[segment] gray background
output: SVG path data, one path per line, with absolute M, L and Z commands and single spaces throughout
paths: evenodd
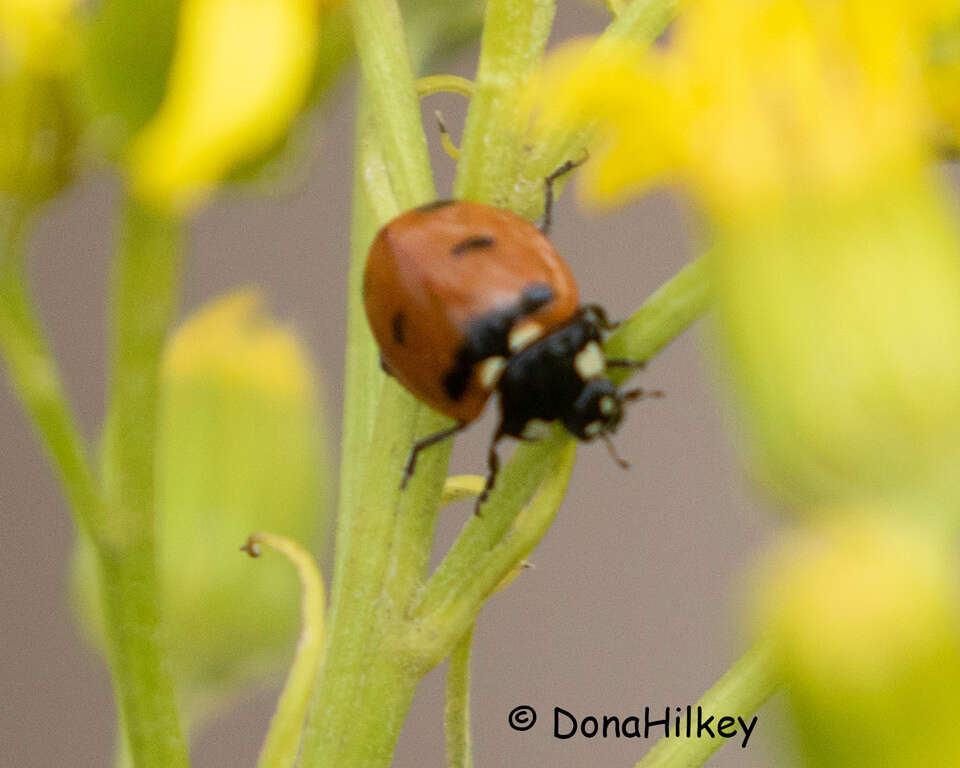
M 667 399 L 635 405 L 617 439 L 619 451 L 634 464 L 626 473 L 615 466 L 602 446 L 582 446 L 568 496 L 554 525 L 532 558 L 536 567 L 490 601 L 479 621 L 474 654 L 473 722 L 476 766 L 631 766 L 650 745 L 643 740 L 551 739 L 551 709 L 556 704 L 578 714 L 631 714 L 694 702 L 743 649 L 739 598 L 744 570 L 773 534 L 776 520 L 746 486 L 732 442 L 729 410 L 713 386 L 703 353 L 707 345 L 702 324 L 663 352 L 640 379 L 646 386 L 666 389 Z M 5 380 L 0 389 L 0 764 L 18 768 L 107 766 L 112 750 L 113 704 L 106 670 L 75 631 L 66 590 L 71 524 L 59 489 Z M 345 322 L 352 100 L 349 87 L 341 87 L 328 105 L 312 162 L 297 188 L 268 199 L 223 199 L 200 215 L 192 228 L 181 312 L 186 313 L 233 286 L 255 284 L 266 294 L 274 311 L 297 328 L 323 370 L 333 429 L 338 429 Z M 117 199 L 115 179 L 88 176 L 50 206 L 30 249 L 34 289 L 84 431 L 93 440 L 104 412 L 105 287 Z M 584 215 L 570 193 L 558 205 L 553 237 L 578 276 L 585 300 L 602 300 L 615 318 L 625 316 L 696 253 L 692 209 L 667 193 L 651 196 L 612 215 Z M 193 744 L 196 766 L 253 766 L 277 691 L 252 692 L 248 700 L 203 732 Z M 430 673 L 419 691 L 398 747 L 396 767 L 443 765 L 443 668 Z M 746 768 L 785 764 L 771 707 L 764 710 L 747 751 L 731 743 L 710 765 Z M 456 442 L 453 471 L 481 472 L 492 421 L 488 418 Z M 561 6 L 554 40 L 600 29 L 605 16 L 595 9 L 566 1 Z M 457 96 L 428 98 L 423 113 L 432 128 L 432 110 L 443 109 L 456 138 L 464 106 Z M 436 554 L 453 539 L 471 509 L 465 503 L 442 513 Z M 506 726 L 507 712 L 520 703 L 536 706 L 541 720 L 529 733 L 515 733 Z M 439 193 L 448 196 L 454 164 L 441 152 L 433 151 Z M 476 49 L 452 62 L 447 70 L 472 77 Z

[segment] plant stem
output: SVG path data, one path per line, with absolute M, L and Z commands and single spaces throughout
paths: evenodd
M 522 147 L 521 135 L 525 127 L 520 120 L 518 97 L 525 82 L 541 58 L 549 36 L 555 11 L 555 0 L 490 0 L 487 4 L 479 65 L 461 144 L 461 158 L 454 187 L 454 197 L 504 206 L 519 169 Z
M 155 545 L 155 455 L 161 351 L 174 309 L 179 281 L 181 235 L 178 223 L 146 210 L 130 199 L 125 202 L 124 225 L 113 271 L 111 314 L 111 397 L 105 437 L 105 498 L 108 516 L 100 533 L 98 555 L 112 670 L 120 717 L 125 727 L 133 763 L 138 768 L 179 768 L 188 764 L 186 745 L 181 733 L 172 678 L 163 647 Z
M 467 523 L 464 531 L 425 588 L 423 601 L 417 608 L 414 620 L 399 639 L 400 648 L 428 668 L 440 663 L 474 622 L 484 602 L 534 548 L 549 528 L 564 497 L 575 457 L 576 447 L 570 436 L 559 436 L 530 447 L 507 467 L 512 476 L 504 475 L 501 496 L 492 495 L 483 512 L 493 530 L 489 536 L 476 524 Z M 528 505 L 526 488 L 533 481 L 536 494 Z M 504 522 L 510 527 L 502 531 Z
M 351 331 L 364 347 L 348 354 L 349 398 L 362 398 L 348 406 L 344 461 L 357 461 L 355 466 L 343 468 L 347 500 L 341 503 L 327 655 L 315 689 L 313 708 L 304 736 L 301 761 L 304 766 L 387 766 L 422 670 L 406 660 L 384 652 L 384 636 L 404 612 L 403 600 L 409 601 L 419 568 L 425 568 L 432 534 L 432 521 L 440 495 L 449 447 L 441 447 L 427 455 L 401 499 L 400 486 L 402 467 L 417 429 L 426 430 L 446 421 L 419 405 L 392 379 L 382 386 L 374 420 L 368 422 L 377 396 L 368 377 L 382 380 L 365 323 L 359 290 L 365 253 L 381 218 L 393 214 L 392 203 L 404 210 L 435 197 L 420 116 L 420 108 L 399 12 L 394 0 L 355 0 L 352 7 L 357 48 L 365 76 L 365 94 L 358 131 L 357 163 L 355 200 L 361 203 L 354 216 L 352 259 Z M 376 171 L 383 163 L 393 194 L 386 193 Z M 375 128 L 374 136 L 367 135 L 365 113 L 370 115 Z
M 447 768 L 473 768 L 470 720 L 470 668 L 472 644 L 475 626 L 471 625 L 455 647 L 451 655 L 447 675 L 444 716 L 446 740 L 446 754 Z
M 758 709 L 774 691 L 779 683 L 773 670 L 770 649 L 765 640 L 761 640 L 745 653 L 704 695 L 698 702 L 705 712 L 718 712 L 747 718 Z M 695 768 L 704 764 L 726 741 L 719 739 L 661 739 L 634 768 Z
M 27 235 L 27 213 L 18 209 L 0 221 L 0 306 L 0 348 L 6 361 L 11 385 L 32 420 L 64 489 L 78 529 L 84 530 L 95 536 L 101 525 L 103 512 L 99 489 L 90 465 L 86 449 L 63 390 L 60 374 L 36 315 L 28 290 L 23 261 Z
M 324 627 L 324 589 L 322 577 L 313 556 L 298 543 L 284 536 L 261 532 L 252 534 L 242 549 L 253 557 L 259 557 L 259 545 L 264 544 L 285 556 L 297 570 L 302 592 L 301 609 L 301 630 L 294 659 L 258 760 L 258 768 L 293 768 L 299 750 L 300 736 L 317 670 L 323 653 Z
M 620 325 L 607 341 L 605 348 L 607 356 L 611 358 L 626 358 L 642 361 L 649 360 L 707 311 L 711 300 L 708 256 L 702 256 L 684 267 L 652 294 L 634 314 Z M 611 377 L 618 384 L 628 376 L 624 373 L 611 372 Z

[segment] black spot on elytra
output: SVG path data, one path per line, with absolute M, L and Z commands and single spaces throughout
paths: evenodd
M 495 242 L 493 237 L 486 235 L 472 235 L 457 243 L 450 250 L 451 255 L 458 257 L 471 250 L 492 247 Z
M 446 199 L 429 202 L 414 209 L 421 212 L 429 212 L 443 208 L 453 204 L 456 201 Z
M 397 344 L 402 346 L 405 342 L 405 315 L 401 310 L 393 316 L 392 323 L 392 335 L 394 340 Z

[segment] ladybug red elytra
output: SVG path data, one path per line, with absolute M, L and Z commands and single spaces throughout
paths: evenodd
M 552 208 L 552 182 L 578 165 L 569 161 L 545 179 L 546 204 L 542 229 L 510 211 L 474 202 L 441 200 L 407 211 L 386 224 L 376 236 L 368 254 L 362 290 L 367 316 L 380 350 L 382 367 L 417 398 L 456 421 L 455 425 L 414 443 L 405 470 L 403 484 L 412 476 L 419 452 L 457 433 L 476 419 L 493 393 L 499 391 L 501 418 L 488 453 L 489 474 L 477 510 L 493 487 L 499 466 L 497 442 L 506 436 L 529 441 L 548 435 L 550 422 L 558 421 L 579 440 L 604 439 L 619 464 L 608 435 L 616 430 L 622 418 L 624 403 L 642 397 L 643 390 L 619 391 L 606 375 L 607 367 L 643 367 L 639 361 L 606 358 L 602 350 L 603 332 L 615 327 L 598 305 L 580 305 L 577 286 L 569 267 L 547 238 Z

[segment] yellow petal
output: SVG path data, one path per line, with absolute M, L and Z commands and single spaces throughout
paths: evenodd
M 232 167 L 266 149 L 281 136 L 303 102 L 312 72 L 318 35 L 317 6 L 313 0 L 185 0 L 182 7 L 178 43 L 163 105 L 132 146 L 129 165 L 133 190 L 144 200 L 164 210 L 183 211 L 200 202 Z
M 72 60 L 76 42 L 70 24 L 70 16 L 76 5 L 76 0 L 1 0 L 0 5 L 0 73 L 22 69 L 38 74 L 51 74 L 61 71 Z

